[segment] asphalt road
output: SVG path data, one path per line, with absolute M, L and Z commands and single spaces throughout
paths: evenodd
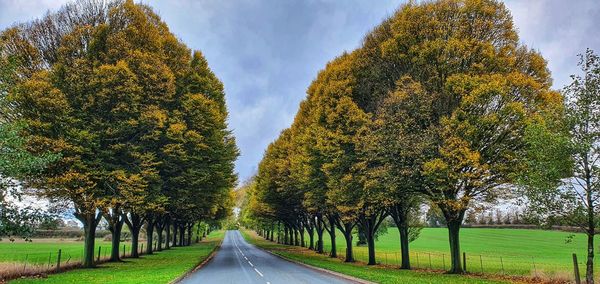
M 305 283 L 316 284 L 321 283 L 326 284 L 349 283 L 353 283 L 330 274 L 305 267 L 282 259 L 264 251 L 246 242 L 239 231 L 227 231 L 221 247 L 214 258 L 202 268 L 184 279 L 181 283 L 189 284 L 194 283 L 216 283 L 220 284 L 233 283 L 288 284 Z

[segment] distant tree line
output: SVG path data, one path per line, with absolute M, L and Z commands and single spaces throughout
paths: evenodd
M 3 64 L 1 130 L 10 125 L 20 125 L 17 131 L 7 132 L 15 137 L 15 151 L 24 151 L 15 157 L 1 153 L 0 157 L 15 160 L 25 157 L 24 170 L 2 169 L 0 175 L 10 177 L 56 204 L 74 212 L 74 216 L 83 224 L 85 235 L 84 267 L 94 266 L 94 237 L 97 226 L 104 218 L 112 235 L 111 261 L 118 261 L 120 236 L 125 224 L 132 234 L 132 257 L 138 257 L 139 232 L 145 226 L 148 254 L 153 252 L 153 235 L 157 236 L 158 250 L 175 245 L 190 245 L 194 231 L 205 230 L 230 214 L 233 205 L 232 190 L 237 180 L 233 170 L 238 151 L 234 139 L 226 124 L 227 114 L 223 85 L 210 69 L 206 60 L 199 51 L 192 51 L 175 37 L 149 6 L 128 1 L 78 0 L 31 22 L 14 25 L 0 34 L 0 59 L 11 64 Z

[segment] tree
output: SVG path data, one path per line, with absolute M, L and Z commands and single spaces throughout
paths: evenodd
M 28 126 L 21 133 L 28 143 L 24 146 L 31 154 L 60 153 L 61 158 L 51 164 L 37 177 L 26 180 L 40 190 L 40 194 L 56 201 L 73 204 L 76 217 L 83 223 L 85 232 L 84 267 L 93 266 L 94 233 L 103 216 L 113 236 L 112 261 L 118 261 L 121 227 L 126 223 L 132 233 L 133 255 L 137 254 L 138 235 L 143 224 L 147 224 L 148 252 L 152 252 L 153 229 L 157 229 L 162 244 L 162 229 L 171 222 L 180 232 L 180 245 L 190 243 L 193 224 L 201 220 L 213 222 L 227 216 L 231 207 L 230 192 L 236 181 L 232 163 L 238 154 L 235 142 L 226 124 L 227 114 L 222 84 L 210 70 L 204 57 L 198 52 L 194 53 L 176 38 L 150 7 L 130 1 L 79 1 L 65 6 L 39 20 L 9 28 L 2 33 L 2 53 L 16 61 L 15 87 L 8 91 L 10 114 L 21 116 Z M 184 243 L 184 231 L 189 233 Z
M 373 88 L 390 90 L 389 86 L 403 76 L 408 76 L 420 84 L 425 92 L 432 96 L 431 117 L 425 128 L 433 133 L 434 150 L 421 167 L 424 178 L 423 193 L 433 204 L 441 210 L 448 227 L 452 261 L 450 272 L 461 273 L 459 232 L 466 210 L 479 201 L 494 199 L 497 195 L 509 189 L 504 185 L 513 181 L 512 177 L 524 166 L 517 158 L 523 156 L 525 148 L 524 132 L 528 124 L 536 122 L 528 118 L 544 109 L 560 107 L 560 95 L 549 90 L 550 81 L 544 60 L 537 53 L 519 45 L 510 14 L 503 4 L 496 1 L 460 1 L 456 0 L 404 5 L 385 25 L 390 25 L 387 39 L 381 41 L 382 67 L 388 80 Z M 385 70 L 390 65 L 398 67 Z
M 383 103 L 377 108 L 375 121 L 368 130 L 363 140 L 367 150 L 366 154 L 374 165 L 370 169 L 373 178 L 386 185 L 386 189 L 388 193 L 383 201 L 389 208 L 389 212 L 399 232 L 402 258 L 401 268 L 410 270 L 410 255 L 409 251 L 410 233 L 410 215 L 414 213 L 422 203 L 421 195 L 423 179 L 420 168 L 431 147 L 431 135 L 427 130 L 431 113 L 432 98 L 425 93 L 419 84 L 413 81 L 408 77 L 404 77 L 397 82 L 397 89 L 384 98 Z
M 580 58 L 579 65 L 583 74 L 572 76 L 572 83 L 564 88 L 566 106 L 564 112 L 564 123 L 544 124 L 529 128 L 527 139 L 531 146 L 528 155 L 529 164 L 521 179 L 522 184 L 525 188 L 525 193 L 528 198 L 531 213 L 535 214 L 536 219 L 546 222 L 550 225 L 554 222 L 579 227 L 587 236 L 587 250 L 586 279 L 587 283 L 594 283 L 594 237 L 597 233 L 600 166 L 600 58 L 589 48 Z

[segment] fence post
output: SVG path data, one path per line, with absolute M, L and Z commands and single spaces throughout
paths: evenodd
M 501 257 L 500 257 L 502 272 L 502 274 L 506 274 L 505 273 L 503 262 L 503 258 Z
M 446 270 L 445 261 L 445 254 L 442 254 L 443 269 Z
M 467 265 L 466 256 L 466 252 L 463 252 L 463 269 L 466 274 L 467 271 Z
M 24 260 L 24 265 L 23 272 L 25 272 L 28 259 L 28 254 L 26 254 L 25 261 Z
M 538 276 L 536 267 L 535 262 L 535 260 L 533 256 L 532 258 L 532 262 L 534 270 L 535 276 L 536 277 Z
M 58 251 L 57 262 L 56 271 L 59 272 L 60 272 L 60 266 L 62 251 L 60 248 Z
M 417 267 L 418 268 L 420 268 L 419 259 L 419 253 L 416 253 Z
M 480 255 L 480 264 L 481 272 L 483 275 L 483 270 L 482 259 L 482 255 Z
M 101 252 L 101 246 L 99 246 L 98 249 L 97 262 L 101 261 L 100 260 Z
M 573 253 L 573 259 L 574 269 L 575 283 L 577 284 L 581 284 L 581 280 L 580 275 L 578 264 L 577 257 L 575 253 Z
M 51 258 L 51 252 L 49 253 L 48 262 L 48 268 L 50 268 Z
M 432 266 L 431 253 L 429 253 L 429 259 L 430 269 L 432 269 Z

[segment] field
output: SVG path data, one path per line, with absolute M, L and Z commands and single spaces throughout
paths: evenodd
M 10 283 L 167 283 L 175 279 L 191 269 L 208 256 L 223 237 L 223 231 L 215 231 L 208 236 L 205 240 L 200 243 L 187 247 L 177 247 L 150 255 L 145 255 L 138 259 L 126 259 L 122 262 L 116 263 L 105 263 L 94 269 L 77 269 L 62 273 L 50 275 L 46 278 L 34 279 L 35 278 L 18 279 Z
M 353 264 L 345 263 L 340 259 L 333 259 L 326 256 L 295 247 L 286 246 L 267 241 L 250 231 L 242 231 L 242 233 L 248 241 L 260 247 L 289 259 L 322 268 L 382 284 L 393 283 L 476 283 L 510 283 L 509 279 L 492 279 L 459 275 L 453 275 L 445 274 L 440 271 L 413 271 L 401 270 L 384 266 L 367 266 L 363 263 L 355 263 Z
M 20 241 L 12 242 L 6 240 L 0 241 L 0 262 L 25 262 L 33 264 L 47 264 L 49 261 L 51 265 L 55 264 L 59 248 L 62 252 L 61 262 L 66 262 L 81 261 L 83 254 L 83 241 L 56 239 L 35 239 L 31 242 Z M 95 248 L 95 258 L 100 248 L 101 258 L 109 257 L 112 243 L 100 239 L 96 239 Z M 121 253 L 125 245 L 125 254 L 130 254 L 131 242 L 122 242 L 120 249 Z
M 549 277 L 566 278 L 572 278 L 573 271 L 572 253 L 577 253 L 580 269 L 583 274 L 584 268 L 586 245 L 586 238 L 584 234 L 578 234 L 556 231 L 509 229 L 464 228 L 461 231 L 461 250 L 465 252 L 467 257 L 467 268 L 469 272 Z M 413 267 L 427 269 L 436 269 L 443 270 L 448 268 L 450 261 L 448 253 L 449 249 L 447 232 L 446 228 L 424 228 L 419 238 L 411 244 L 411 260 Z M 387 234 L 380 236 L 376 244 L 376 251 L 377 261 L 382 264 L 393 265 L 399 265 L 400 259 L 399 236 L 396 228 L 389 228 Z M 367 250 L 366 246 L 354 247 L 355 257 L 358 261 L 367 261 Z M 337 251 L 339 256 L 343 257 L 345 253 L 345 244 L 342 233 L 337 234 Z M 329 234 L 325 233 L 324 238 L 324 244 L 326 252 L 330 250 Z

